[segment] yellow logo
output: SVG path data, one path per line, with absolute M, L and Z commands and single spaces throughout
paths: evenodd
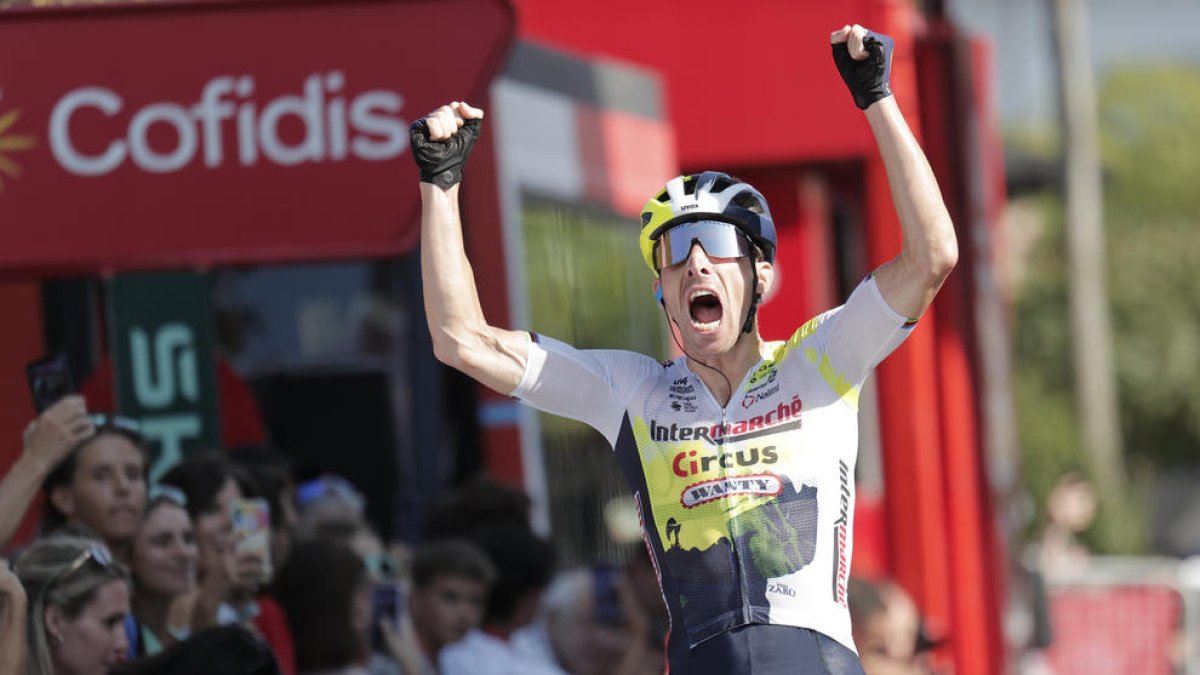
M 32 149 L 36 143 L 34 136 L 11 134 L 10 130 L 20 118 L 21 112 L 18 108 L 0 114 L 0 194 L 5 189 L 4 176 L 14 179 L 21 177 L 22 171 L 21 166 L 9 154 Z M 3 97 L 3 93 L 0 89 L 0 101 Z

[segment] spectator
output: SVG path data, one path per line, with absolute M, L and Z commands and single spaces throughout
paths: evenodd
M 96 433 L 77 445 L 48 475 L 43 484 L 45 499 L 42 521 L 42 532 L 51 532 L 64 526 L 83 527 L 102 539 L 120 561 L 128 563 L 132 540 L 141 521 L 145 507 L 147 459 L 144 440 L 140 434 L 140 425 L 132 419 L 106 414 L 96 414 L 89 417 Z
M 27 609 L 27 598 L 19 580 L 9 567 L 7 562 L 0 558 L 0 675 L 26 675 L 27 669 L 25 663 L 26 654 L 25 635 L 25 621 Z
M 497 579 L 488 600 L 482 630 L 471 631 L 463 640 L 446 648 L 439 661 L 444 675 L 499 673 L 526 673 L 524 664 L 516 660 L 509 641 L 517 630 L 531 623 L 536 617 L 542 594 L 552 578 L 555 558 L 554 550 L 546 540 L 536 535 L 524 524 L 504 523 L 478 533 L 472 538 L 486 553 L 496 568 Z
M 930 672 L 921 662 L 918 651 L 922 638 L 920 618 L 915 605 L 905 591 L 898 585 L 890 581 L 851 577 L 848 588 L 848 599 L 854 640 L 866 675 L 923 675 Z
M 528 495 L 513 486 L 485 476 L 480 476 L 439 498 L 430 510 L 426 520 L 426 536 L 431 539 L 450 537 L 470 536 L 477 531 L 485 531 L 499 525 L 527 526 L 529 522 L 531 505 Z
M 467 540 L 447 539 L 430 543 L 420 549 L 412 560 L 412 588 L 408 603 L 408 615 L 411 622 L 411 635 L 414 644 L 397 643 L 394 633 L 389 636 L 389 645 L 396 660 L 404 666 L 405 675 L 434 675 L 440 671 L 436 665 L 443 650 L 448 646 L 460 641 L 471 631 L 478 628 L 482 621 L 489 591 L 496 579 L 496 571 L 482 550 Z M 385 632 L 395 627 L 385 626 Z
M 130 609 L 128 575 L 102 543 L 84 537 L 52 536 L 37 541 L 24 551 L 16 562 L 15 571 L 29 599 L 27 614 L 29 675 L 96 675 L 106 671 L 124 660 L 128 645 L 123 622 Z
M 639 545 L 625 567 L 624 585 L 630 589 L 636 608 L 645 622 L 645 641 L 650 649 L 647 659 L 655 664 L 655 669 L 661 671 L 665 659 L 664 644 L 670 629 L 670 620 L 662 593 L 659 587 L 653 561 L 646 545 Z
M 311 539 L 320 537 L 322 532 L 332 528 L 342 527 L 351 530 L 355 529 L 365 521 L 365 498 L 348 480 L 335 474 L 324 474 L 298 485 L 296 492 L 296 500 L 299 510 L 297 533 L 300 538 Z
M 356 553 L 343 543 L 331 540 L 297 542 L 275 581 L 275 594 L 282 606 L 295 642 L 295 661 L 298 672 L 304 675 L 320 673 L 324 675 L 366 675 L 369 656 L 367 647 L 371 617 L 369 586 L 364 565 Z
M 209 628 L 169 647 L 155 656 L 139 659 L 110 671 L 110 675 L 279 675 L 280 671 L 269 648 L 241 626 L 231 625 Z
M 161 484 L 180 490 L 184 495 L 196 538 L 198 550 L 197 587 L 186 602 L 193 607 L 192 629 L 203 629 L 219 623 L 226 623 L 238 620 L 238 609 L 233 606 L 261 572 L 260 562 L 237 555 L 232 538 L 232 523 L 230 515 L 235 502 L 242 499 L 249 485 L 248 478 L 223 457 L 215 454 L 191 456 L 168 471 L 162 478 Z
M 374 584 L 378 584 L 396 581 L 401 572 L 399 564 L 377 533 L 367 522 L 347 523 L 336 521 L 328 521 L 320 526 L 316 534 L 318 539 L 336 539 L 346 544 L 359 555 L 367 569 L 369 580 Z
M 279 451 L 263 445 L 238 446 L 230 452 L 230 458 L 247 472 L 260 490 L 270 507 L 271 547 L 271 561 L 277 567 L 282 565 L 296 535 L 298 516 L 295 500 L 295 483 L 290 459 Z
M 391 554 L 387 552 L 380 537 L 367 522 L 336 518 L 318 522 L 311 541 L 329 541 L 348 547 L 357 555 L 365 567 L 367 581 L 371 591 L 370 659 L 367 670 L 374 675 L 399 675 L 403 673 L 421 672 L 421 658 L 410 620 L 404 619 L 407 610 L 402 601 L 406 596 L 404 580 L 400 576 L 401 570 Z
M 24 433 L 22 453 L 0 482 L 0 549 L 7 547 L 39 489 L 53 470 L 80 444 L 95 434 L 95 428 L 87 413 L 83 398 L 75 395 L 64 398 L 48 408 L 28 425 Z
M 189 635 L 190 623 L 185 617 L 182 622 L 172 622 L 170 614 L 173 603 L 190 592 L 194 587 L 199 553 L 191 520 L 186 509 L 186 498 L 180 489 L 169 486 L 151 486 L 147 512 L 134 540 L 131 561 L 131 571 L 134 584 L 133 611 L 137 625 L 138 656 L 158 654 L 166 646 L 185 639 Z
M 189 457 L 166 473 L 160 482 L 183 490 L 195 531 L 199 553 L 197 572 L 198 588 L 183 599 L 186 615 L 191 617 L 193 631 L 221 624 L 240 623 L 260 635 L 271 648 L 284 675 L 294 674 L 293 646 L 286 622 L 277 604 L 269 597 L 256 595 L 259 586 L 270 574 L 265 562 L 252 552 L 239 552 L 232 538 L 232 507 L 242 498 L 257 496 L 257 489 L 247 473 L 220 454 L 210 453 Z
M 645 614 L 637 604 L 633 588 L 617 570 L 603 565 L 571 570 L 557 576 L 546 592 L 538 621 L 518 632 L 513 639 L 514 650 L 524 662 L 539 662 L 552 673 L 579 675 L 637 675 L 662 672 L 662 653 L 655 654 L 648 643 Z
M 887 612 L 889 630 L 887 638 L 888 653 L 900 661 L 915 665 L 923 672 L 928 669 L 922 662 L 924 651 L 936 642 L 930 640 L 916 604 L 904 588 L 897 583 L 891 580 L 882 582 L 882 593 Z
M 1047 579 L 1069 577 L 1079 573 L 1088 565 L 1090 553 L 1086 546 L 1079 540 L 1079 536 L 1095 522 L 1098 504 L 1093 485 L 1080 470 L 1071 470 L 1064 473 L 1055 483 L 1046 500 L 1045 522 L 1037 542 L 1037 557 L 1039 568 Z

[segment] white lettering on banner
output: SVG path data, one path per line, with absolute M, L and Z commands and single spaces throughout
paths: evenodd
M 160 415 L 143 419 L 141 425 L 143 435 L 150 441 L 158 441 L 161 451 L 149 470 L 149 480 L 154 483 L 170 468 L 183 458 L 183 440 L 199 437 L 202 427 L 200 414 L 185 413 L 176 415 Z
M 168 407 L 180 397 L 193 403 L 199 400 L 199 376 L 192 330 L 188 325 L 181 323 L 168 323 L 158 329 L 153 338 L 153 363 L 151 357 L 151 341 L 144 329 L 134 327 L 130 331 L 131 367 L 135 398 L 142 409 L 160 409 Z M 149 440 L 158 441 L 161 451 L 150 469 L 150 480 L 155 480 L 182 458 L 184 440 L 199 437 L 202 431 L 202 417 L 195 411 L 145 415 L 141 421 L 143 435 Z
M 312 73 L 304 79 L 301 95 L 283 95 L 260 106 L 253 98 L 256 83 L 251 75 L 215 77 L 204 84 L 198 101 L 188 107 L 174 102 L 158 101 L 132 112 L 124 138 L 110 139 L 98 155 L 84 152 L 71 134 L 72 120 L 77 113 L 98 112 L 107 118 L 116 118 L 125 110 L 122 96 L 108 88 L 95 86 L 75 88 L 60 99 L 51 113 L 49 135 L 53 154 L 63 169 L 80 176 L 100 176 L 118 169 L 128 157 L 138 168 L 151 173 L 172 173 L 195 162 L 199 154 L 206 169 L 224 167 L 226 122 L 230 122 L 236 135 L 237 161 L 241 166 L 254 166 L 261 156 L 275 165 L 292 166 L 308 162 L 341 161 L 351 155 L 365 161 L 387 161 L 407 150 L 409 121 L 399 116 L 405 100 L 398 92 L 380 89 L 366 91 L 349 100 L 341 92 L 347 80 L 342 72 Z M 170 128 L 175 142 L 170 150 L 152 148 L 148 139 L 152 129 L 163 126 Z M 281 137 L 281 126 L 287 118 L 298 121 L 304 132 L 299 140 L 291 144 Z
M 129 128 L 129 145 L 130 153 L 135 164 L 148 171 L 156 173 L 168 173 L 178 170 L 188 163 L 195 154 L 196 148 L 196 133 L 186 110 L 179 106 L 165 103 L 159 103 L 142 108 L 133 118 Z M 149 141 L 149 129 L 156 123 L 166 123 L 174 128 L 179 142 L 174 151 L 165 155 L 158 154 L 151 147 Z
M 84 107 L 96 108 L 108 116 L 116 115 L 122 107 L 122 99 L 108 89 L 88 87 L 74 90 L 61 99 L 51 114 L 49 135 L 53 152 L 60 165 L 72 172 L 82 176 L 98 176 L 112 171 L 124 161 L 126 154 L 125 142 L 114 141 L 98 156 L 88 157 L 78 152 L 71 140 L 69 127 L 70 119 L 77 110 Z
M 196 357 L 191 330 L 185 323 L 165 324 L 156 334 L 154 342 L 154 365 L 150 363 L 149 341 L 144 330 L 135 327 L 130 331 L 131 362 L 135 396 L 139 404 L 145 408 L 164 408 L 171 404 L 180 392 L 189 401 L 196 401 L 199 395 Z M 177 365 L 174 356 L 177 349 L 179 353 Z M 178 373 L 178 387 L 176 387 L 176 373 Z

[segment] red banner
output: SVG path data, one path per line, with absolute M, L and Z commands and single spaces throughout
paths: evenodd
M 0 12 L 0 173 L 0 271 L 41 274 L 396 254 L 416 244 L 417 174 L 408 155 L 408 124 L 438 105 L 449 100 L 479 100 L 501 65 L 513 32 L 513 11 L 506 0 L 331 0 L 295 2 L 251 1 Z

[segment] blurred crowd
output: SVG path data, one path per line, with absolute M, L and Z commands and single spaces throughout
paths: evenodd
M 664 672 L 663 641 L 669 626 L 654 567 L 644 548 L 621 565 L 559 566 L 553 545 L 530 528 L 530 500 L 521 490 L 482 477 L 450 491 L 430 507 L 421 545 L 415 547 L 384 541 L 367 520 L 364 496 L 342 476 L 296 470 L 284 453 L 265 447 L 242 447 L 186 457 L 154 483 L 147 479 L 147 449 L 136 422 L 116 416 L 89 413 L 81 396 L 68 396 L 43 412 L 27 426 L 22 454 L 0 481 L 0 549 L 11 557 L 0 561 L 0 675 L 186 674 L 495 675 L 509 674 L 635 675 Z M 897 585 L 860 579 L 851 591 L 855 633 L 869 675 L 928 672 L 921 663 L 922 640 L 915 606 Z M 40 491 L 43 507 L 36 538 L 16 548 L 11 541 Z

